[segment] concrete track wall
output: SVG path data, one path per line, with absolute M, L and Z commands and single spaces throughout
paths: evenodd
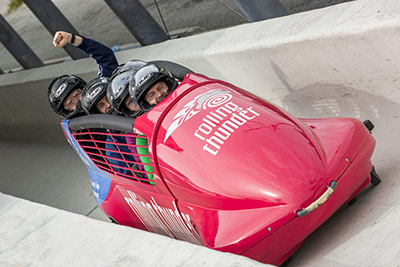
M 359 201 L 349 207 L 345 207 L 313 234 L 294 256 L 292 266 L 394 266 L 399 263 L 400 232 L 396 226 L 400 204 L 399 190 L 400 162 L 400 146 L 398 139 L 400 132 L 400 60 L 398 46 L 400 39 L 400 2 L 393 0 L 359 0 L 348 3 L 271 20 L 211 32 L 143 48 L 116 53 L 121 64 L 133 58 L 145 60 L 163 59 L 177 61 L 198 72 L 233 83 L 281 106 L 298 117 L 315 117 L 346 116 L 372 120 L 376 126 L 374 133 L 377 145 L 373 160 L 384 181 L 378 187 L 365 190 L 359 197 Z M 59 119 L 48 106 L 46 97 L 47 85 L 52 77 L 66 73 L 73 73 L 88 78 L 96 76 L 97 67 L 90 59 L 86 59 L 12 74 L 0 75 L 1 116 L 0 126 L 2 157 L 0 165 L 5 176 L 0 182 L 1 191 L 83 214 L 90 214 L 94 203 L 88 191 L 87 173 L 82 165 L 63 139 L 58 123 Z M 22 171 L 15 162 L 20 161 L 21 154 L 15 151 L 26 148 L 23 164 L 30 171 Z M 17 183 L 18 178 L 24 182 L 35 181 L 33 192 Z M 72 195 L 77 182 L 80 191 Z M 77 202 L 65 204 L 75 197 Z M 53 194 L 44 199 L 43 194 Z M 38 150 L 43 149 L 42 154 Z
M 150 234 L 144 231 L 102 222 L 53 208 L 4 195 L 0 193 L 0 236 L 2 241 L 0 245 L 0 266 L 191 266 L 195 267 L 202 266 L 268 266 L 247 258 L 229 253 L 220 252 L 155 234 Z

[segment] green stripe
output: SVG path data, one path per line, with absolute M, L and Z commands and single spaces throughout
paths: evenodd
M 138 154 L 143 155 L 147 155 L 147 156 L 143 156 L 139 156 L 142 162 L 143 163 L 147 164 L 151 164 L 150 158 L 148 157 L 147 157 L 149 155 L 148 146 L 148 139 L 144 137 L 137 137 L 136 140 L 136 145 L 141 146 L 146 146 L 144 147 L 137 147 Z M 144 165 L 144 169 L 148 172 L 153 173 L 153 167 L 148 165 Z M 153 180 L 154 181 L 154 175 L 152 174 L 147 174 L 149 180 Z M 153 182 L 150 182 L 150 184 L 155 185 L 155 183 Z

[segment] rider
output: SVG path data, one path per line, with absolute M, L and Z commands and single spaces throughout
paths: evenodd
M 174 90 L 178 85 L 177 81 L 172 76 L 166 69 L 157 66 L 153 64 L 147 64 L 130 76 L 129 85 L 129 94 L 133 101 L 137 103 L 143 113 L 148 111 L 163 100 L 166 96 Z M 150 166 L 151 162 L 148 156 L 148 142 L 147 138 L 138 137 L 135 141 L 137 150 L 140 155 L 140 161 L 148 165 L 143 165 L 143 167 L 148 174 L 149 180 L 154 180 L 153 172 L 153 168 Z
M 109 83 L 109 79 L 105 77 L 98 77 L 88 82 L 82 91 L 80 103 L 82 107 L 86 114 L 110 114 L 112 110 L 111 106 L 106 97 L 106 90 Z M 107 157 L 107 152 L 105 152 L 105 143 L 107 136 L 107 131 L 104 129 L 93 129 L 92 131 L 88 131 L 88 135 L 81 135 L 77 136 L 78 139 L 82 139 L 93 140 L 91 141 L 85 141 L 85 151 L 89 153 L 90 158 L 96 163 L 100 165 L 106 169 L 111 170 L 104 157 L 105 154 Z
M 92 135 L 94 140 L 103 142 L 97 142 L 97 146 L 104 153 L 108 162 L 112 166 L 105 166 L 109 169 L 111 168 L 120 175 L 134 176 L 130 170 L 130 166 L 135 160 L 126 145 L 126 141 L 124 137 L 119 135 L 113 135 L 116 134 L 120 134 L 122 133 L 111 130 L 105 130 L 111 132 L 111 134 L 104 134 L 103 129 L 96 129 L 101 133 Z M 84 88 L 82 92 L 81 99 L 82 106 L 86 114 L 112 114 L 116 112 L 112 107 L 107 97 L 107 89 L 110 83 L 110 79 L 102 77 L 98 77 L 90 81 Z M 99 163 L 100 161 L 97 155 L 95 158 L 97 163 L 101 164 L 104 168 L 104 164 Z
M 50 105 L 55 112 L 65 118 L 71 118 L 83 115 L 84 112 L 80 104 L 81 92 L 86 83 L 83 79 L 74 75 L 63 75 L 54 79 L 50 84 L 48 90 L 48 98 Z M 67 32 L 59 31 L 55 33 L 53 41 L 54 46 L 59 47 L 63 47 L 67 44 L 70 43 L 79 48 L 96 60 L 99 67 L 98 77 L 110 77 L 112 73 L 117 67 L 118 63 L 112 50 L 106 46 L 94 40 L 79 36 Z
M 128 90 L 129 81 L 131 77 L 137 70 L 146 65 L 145 62 L 138 60 L 132 60 L 123 65 L 119 66 L 114 72 L 107 90 L 107 98 L 115 110 L 120 114 L 127 117 L 135 118 L 143 114 L 139 107 L 130 96 Z M 127 168 L 131 168 L 140 171 L 145 171 L 145 170 L 142 164 L 136 148 L 136 137 L 132 136 L 128 133 L 113 131 L 110 132 L 113 134 L 108 136 L 106 146 L 110 146 L 107 150 L 111 149 L 127 153 L 134 153 L 133 158 L 126 159 L 127 155 L 122 153 L 120 154 L 113 152 L 113 157 L 121 160 L 114 160 L 112 164 Z M 133 172 L 140 178 L 144 178 L 145 175 L 139 172 Z M 131 161 L 128 166 L 125 162 L 121 161 L 123 157 L 127 160 Z M 128 144 L 115 146 L 110 143 L 123 144 Z M 130 164 L 132 161 L 140 164 Z M 116 135 L 115 134 L 124 134 L 124 136 Z
M 84 80 L 77 76 L 73 75 L 63 75 L 54 79 L 50 84 L 48 88 L 48 98 L 50 105 L 55 112 L 65 118 L 71 118 L 79 116 L 84 115 L 84 112 L 80 103 L 81 92 L 86 83 Z
M 153 64 L 148 64 L 139 70 L 131 78 L 129 86 L 129 92 L 134 101 L 135 101 L 144 112 L 147 112 L 164 99 L 178 86 L 178 82 L 165 68 L 159 67 Z

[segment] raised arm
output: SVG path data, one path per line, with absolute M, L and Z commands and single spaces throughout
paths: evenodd
M 113 51 L 108 47 L 94 40 L 80 36 L 76 35 L 74 36 L 70 33 L 62 31 L 59 31 L 55 33 L 53 40 L 53 46 L 61 48 L 70 43 L 71 44 L 79 48 L 95 60 L 99 67 L 98 77 L 111 77 L 111 75 L 114 70 L 118 66 L 118 62 L 115 56 Z

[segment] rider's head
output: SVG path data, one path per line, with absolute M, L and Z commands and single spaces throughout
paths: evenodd
M 147 111 L 163 100 L 178 84 L 177 82 L 168 71 L 164 69 L 152 64 L 148 64 L 136 72 L 136 73 L 131 79 L 129 87 L 129 92 L 133 99 L 137 102 L 139 106 L 143 111 Z
M 111 105 L 106 96 L 108 84 L 110 83 L 108 78 L 100 77 L 101 78 L 96 78 L 92 80 L 86 85 L 82 91 L 81 102 L 83 108 L 87 114 L 111 114 L 113 110 Z
M 137 60 L 132 60 L 125 64 L 118 67 L 114 72 L 107 90 L 107 97 L 114 109 L 118 111 L 126 116 L 133 117 L 137 117 L 143 114 L 139 107 L 133 100 L 130 96 L 128 91 L 129 83 L 132 75 L 139 69 L 147 63 Z
M 86 83 L 84 80 L 74 75 L 63 75 L 54 79 L 50 84 L 48 88 L 48 98 L 50 105 L 55 112 L 60 115 L 66 118 L 71 118 L 85 114 L 80 103 L 81 96 L 81 92 Z

